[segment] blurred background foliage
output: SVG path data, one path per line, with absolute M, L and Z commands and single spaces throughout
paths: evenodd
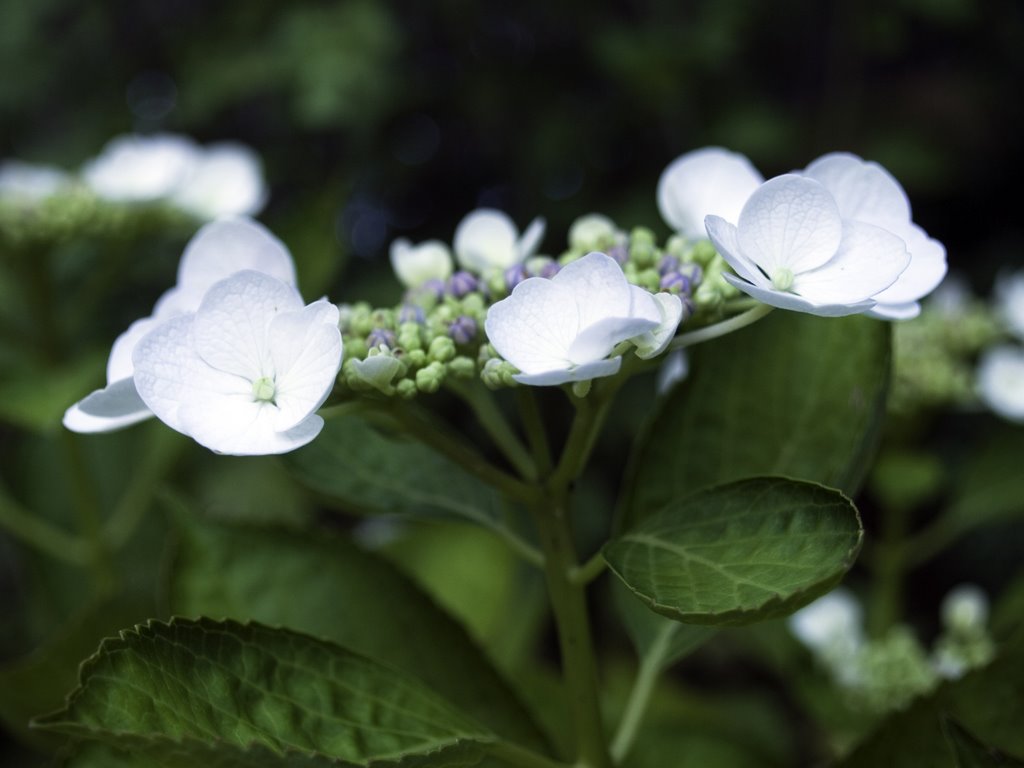
M 950 266 L 986 294 L 1000 266 L 1024 264 L 1024 221 L 1018 208 L 1024 122 L 1024 4 L 1013 0 L 910 0 L 818 3 L 811 0 L 656 0 L 621 2 L 422 3 L 375 0 L 270 2 L 0 0 L 0 156 L 77 168 L 117 133 L 168 131 L 187 134 L 204 143 L 232 138 L 252 146 L 264 160 L 271 200 L 261 219 L 293 250 L 304 295 L 392 304 L 400 296 L 386 257 L 393 238 L 450 240 L 456 224 L 474 206 L 502 207 L 522 226 L 537 214 L 549 221 L 543 251 L 559 253 L 571 220 L 590 211 L 604 212 L 626 228 L 643 223 L 666 235 L 655 206 L 654 189 L 661 169 L 682 152 L 712 143 L 745 153 L 767 177 L 799 167 L 828 150 L 848 150 L 883 163 L 906 186 L 918 224 L 948 247 Z M 57 426 L 62 408 L 99 384 L 110 341 L 172 284 L 177 256 L 194 227 L 174 221 L 171 226 L 65 244 L 53 254 L 53 301 L 64 308 L 52 329 L 21 319 L 17 337 L 0 343 L 0 496 L 67 530 L 89 528 L 91 516 L 145 514 L 156 502 L 130 503 L 170 476 L 197 507 L 215 519 L 300 526 L 317 514 L 316 500 L 293 488 L 276 459 L 214 459 L 153 422 L 126 432 L 78 440 Z M 0 534 L 0 679 L 34 694 L 0 698 L 0 715 L 22 740 L 31 738 L 11 724 L 60 702 L 79 660 L 115 629 L 170 610 L 160 586 L 167 563 L 167 516 L 148 513 L 114 563 L 121 578 L 115 598 L 73 568 Z M 510 578 L 518 565 L 488 554 L 493 574 L 470 585 L 468 575 L 482 556 L 479 532 L 428 528 L 415 545 L 394 541 L 390 552 L 467 625 L 506 671 L 542 628 L 539 584 Z M 926 628 L 945 589 L 968 576 L 993 590 L 1013 578 L 1013 544 L 996 527 L 922 571 L 910 587 Z M 986 506 L 992 463 L 969 464 L 970 436 L 992 426 L 972 413 L 905 430 L 934 448 L 921 462 L 958 460 Z M 720 646 L 687 673 L 692 683 L 725 682 L 712 714 L 725 724 L 739 690 L 778 687 L 780 672 L 719 661 Z M 785 765 L 820 752 L 793 701 L 783 698 L 791 726 L 762 759 Z M 924 516 L 955 480 L 924 467 L 927 487 L 910 502 Z M 0 271 L 0 303 L 8 317 L 28 317 L 24 298 L 5 265 Z M 762 706 L 747 698 L 751 731 L 778 732 L 777 698 Z M 625 409 L 599 459 L 621 463 L 613 441 L 644 414 Z M 523 637 L 508 636 L 494 603 L 521 605 Z M 655 714 L 706 711 L 689 692 L 661 703 Z M 888 502 L 884 474 L 862 505 L 871 535 L 875 505 Z M 1018 484 L 1003 489 L 1007 508 L 1018 510 Z M 1009 475 L 1019 450 L 996 451 Z M 808 665 L 790 646 L 784 670 Z M 765 630 L 767 657 L 779 643 L 777 628 Z M 543 679 L 524 694 L 544 706 Z M 588 509 L 609 507 L 596 485 Z M 739 738 L 727 728 L 714 750 Z M 1004 438 L 1019 446 L 1019 430 Z

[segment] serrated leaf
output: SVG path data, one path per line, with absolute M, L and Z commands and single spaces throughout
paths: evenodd
M 780 478 L 752 478 L 712 488 L 672 503 L 625 534 L 606 544 L 603 555 L 617 576 L 652 609 L 678 621 L 713 625 L 742 624 L 788 614 L 832 588 L 852 564 L 860 547 L 862 531 L 855 507 L 840 492 L 811 483 Z
M 689 379 L 677 386 L 653 413 L 633 461 L 633 479 L 622 528 L 629 527 L 674 499 L 711 486 L 747 477 L 775 475 L 805 479 L 841 489 L 852 495 L 863 477 L 883 413 L 889 373 L 890 345 L 888 324 L 862 317 L 820 318 L 793 312 L 775 312 L 757 324 L 692 350 Z
M 318 438 L 307 446 L 285 457 L 286 463 L 298 479 L 310 488 L 338 502 L 345 511 L 362 514 L 452 514 L 472 519 L 494 516 L 501 507 L 501 499 L 494 490 L 436 451 L 402 434 L 388 432 L 374 425 L 354 410 L 330 417 Z
M 640 660 L 653 659 L 659 669 L 664 670 L 697 649 L 718 631 L 713 627 L 681 623 L 652 612 L 645 603 L 619 580 L 611 580 L 615 610 L 621 618 Z
M 234 618 L 284 626 L 324 638 L 422 679 L 427 685 L 504 737 L 540 748 L 544 741 L 522 704 L 463 629 L 417 587 L 385 560 L 360 548 L 346 538 L 325 532 L 305 534 L 287 530 L 201 522 L 180 514 L 178 518 L 181 540 L 172 571 L 169 602 L 174 613 Z
M 366 766 L 378 761 L 399 766 L 452 764 L 443 756 L 450 751 L 460 755 L 472 752 L 477 760 L 493 736 L 419 681 L 331 643 L 287 630 L 227 621 L 172 619 L 168 624 L 151 621 L 103 642 L 97 654 L 83 664 L 80 685 L 71 695 L 63 711 L 37 721 L 36 726 L 83 738 L 91 738 L 149 756 L 179 756 L 195 765 L 341 765 Z

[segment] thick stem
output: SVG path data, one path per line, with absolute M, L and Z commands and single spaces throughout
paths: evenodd
M 548 437 L 533 390 L 529 386 L 516 387 L 516 398 L 527 439 L 533 454 L 538 476 L 547 476 L 550 472 L 553 465 Z

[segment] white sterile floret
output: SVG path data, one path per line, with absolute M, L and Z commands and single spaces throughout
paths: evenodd
M 487 336 L 497 353 L 521 371 L 512 377 L 522 384 L 553 385 L 615 375 L 621 366 L 621 356 L 608 357 L 618 344 L 651 333 L 657 335 L 659 345 L 664 334 L 671 338 L 669 311 L 650 293 L 629 283 L 618 264 L 607 255 L 595 252 L 567 265 L 551 279 L 531 277 L 518 284 L 510 296 L 490 306 L 485 323 Z
M 1011 332 L 1024 341 L 1024 270 L 1019 270 L 1011 274 L 1000 274 L 996 280 L 995 291 L 998 304 L 998 311 L 1003 321 Z
M 941 613 L 944 625 L 951 630 L 960 631 L 969 631 L 983 628 L 988 621 L 989 603 L 986 593 L 979 587 L 973 584 L 960 584 L 949 591 L 943 599 L 941 606 Z
M 208 146 L 201 150 L 188 175 L 183 177 L 171 195 L 171 202 L 196 217 L 210 220 L 223 217 L 257 214 L 265 205 L 268 194 L 263 175 L 261 159 L 253 150 L 241 144 L 233 142 L 225 142 Z
M 453 272 L 453 262 L 451 252 L 447 245 L 438 240 L 430 240 L 414 246 L 408 239 L 401 238 L 392 243 L 390 249 L 390 259 L 394 272 L 403 285 L 409 288 L 415 288 L 431 280 L 445 281 Z
M 543 237 L 545 226 L 544 220 L 539 217 L 534 219 L 521 236 L 514 223 L 508 215 L 499 210 L 483 208 L 469 213 L 459 224 L 454 235 L 453 246 L 457 260 L 462 267 L 480 274 L 492 269 L 506 269 L 523 261 L 535 253 Z
M 583 250 L 602 240 L 615 238 L 620 232 L 613 221 L 603 214 L 591 213 L 577 218 L 570 227 L 568 235 L 569 247 L 575 250 Z
M 1011 421 L 1024 423 L 1024 348 L 1005 345 L 986 350 L 979 362 L 977 373 L 977 390 L 983 402 L 996 414 Z
M 821 183 L 832 195 L 844 220 L 862 222 L 882 228 L 902 239 L 911 258 L 908 266 L 892 285 L 872 297 L 877 304 L 866 313 L 884 319 L 909 319 L 920 313 L 919 300 L 937 287 L 947 272 L 945 247 L 912 222 L 909 200 L 899 182 L 882 166 L 848 153 L 830 153 L 811 163 L 802 174 Z
M 686 153 L 671 163 L 661 175 L 657 189 L 658 208 L 664 220 L 677 232 L 691 239 L 706 238 L 704 223 L 706 215 L 715 214 L 729 221 L 736 221 L 743 206 L 764 179 L 745 156 L 717 147 L 708 147 Z
M 82 172 L 82 179 L 99 197 L 118 202 L 144 202 L 169 197 L 193 172 L 200 159 L 201 149 L 188 138 L 170 134 L 157 134 L 152 136 L 130 135 L 117 137 L 107 144 L 100 155 L 87 163 Z
M 726 280 L 744 292 L 772 306 L 826 316 L 839 316 L 864 312 L 876 306 L 875 296 L 894 284 L 911 261 L 903 240 L 881 227 L 860 221 L 843 219 L 833 196 L 817 181 L 794 173 L 770 179 L 757 189 L 743 207 L 735 225 L 716 215 L 707 216 L 706 227 L 713 244 L 738 275 L 723 275 Z
M 323 299 L 306 306 L 295 288 L 265 274 L 244 270 L 215 284 L 204 297 L 197 311 L 175 317 L 148 333 L 136 346 L 133 355 L 135 385 L 144 402 L 164 423 L 216 452 L 237 455 L 283 454 L 308 443 L 322 430 L 323 419 L 314 413 L 330 393 L 341 364 L 342 350 L 337 307 Z
M 71 180 L 67 172 L 55 167 L 28 163 L 16 160 L 5 160 L 0 165 L 0 198 L 24 202 L 35 202 L 49 197 L 70 186 Z
M 241 270 L 253 270 L 265 273 L 294 287 L 296 280 L 294 267 L 290 254 L 283 244 L 259 223 L 246 219 L 215 221 L 202 227 L 187 245 L 179 265 L 176 285 L 161 296 L 150 316 L 136 321 L 114 343 L 107 365 L 107 385 L 67 409 L 63 420 L 64 426 L 72 431 L 89 433 L 110 431 L 131 425 L 153 415 L 136 391 L 133 379 L 132 351 L 139 340 L 163 322 L 187 312 L 195 312 L 211 285 Z
M 842 655 L 853 655 L 864 643 L 862 607 L 852 593 L 840 587 L 818 599 L 791 615 L 787 622 L 790 630 L 799 641 L 816 654 L 825 656 Z

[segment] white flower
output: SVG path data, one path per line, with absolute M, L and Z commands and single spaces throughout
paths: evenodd
M 999 313 L 1011 332 L 1020 338 L 1024 340 L 1024 269 L 1011 274 L 1000 274 L 996 280 L 995 289 Z
M 520 370 L 513 378 L 520 383 L 536 385 L 553 385 L 614 375 L 621 367 L 621 357 L 607 358 L 619 343 L 650 333 L 670 337 L 676 328 L 667 329 L 666 311 L 659 300 L 643 289 L 629 284 L 617 263 L 607 255 L 595 252 L 569 264 L 551 279 L 531 277 L 518 284 L 509 297 L 492 305 L 487 314 L 485 329 L 490 342 L 501 356 Z
M 853 655 L 864 643 L 862 608 L 852 593 L 840 587 L 814 601 L 791 615 L 787 621 L 790 630 L 799 641 L 816 654 L 827 656 L 838 655 Z
M 742 207 L 764 179 L 745 156 L 717 147 L 708 147 L 686 153 L 671 163 L 661 175 L 657 189 L 658 208 L 664 220 L 676 231 L 692 239 L 705 237 L 704 218 L 712 213 L 731 221 L 737 220 Z
M 174 317 L 197 309 L 204 295 L 214 283 L 239 271 L 249 269 L 266 273 L 290 285 L 295 285 L 295 272 L 291 257 L 284 245 L 262 226 L 250 219 L 216 221 L 202 227 L 187 245 L 179 265 L 177 284 L 163 294 L 157 302 L 152 315 L 134 322 L 114 343 L 107 367 L 107 386 L 94 392 L 68 409 L 63 418 L 64 427 L 79 432 L 104 432 L 131 425 L 153 415 L 136 391 L 133 379 L 132 351 L 139 340 L 162 323 Z
M 503 270 L 522 262 L 536 252 L 544 233 L 545 224 L 542 218 L 535 218 L 521 236 L 512 220 L 502 211 L 483 208 L 471 212 L 459 223 L 454 236 L 453 246 L 457 260 L 462 267 L 480 274 L 494 268 Z
M 831 153 L 816 160 L 807 167 L 802 174 L 821 183 L 832 195 L 844 220 L 857 221 L 883 228 L 902 239 L 911 258 L 910 263 L 891 286 L 871 297 L 877 303 L 866 314 L 885 319 L 909 319 L 920 313 L 919 300 L 937 287 L 947 272 L 945 248 L 912 222 L 909 200 L 898 181 L 883 167 L 848 153 Z
M 169 197 L 193 172 L 200 159 L 201 150 L 195 143 L 185 137 L 169 134 L 157 134 L 151 136 L 129 135 L 117 137 L 109 142 L 99 156 L 88 162 L 83 169 L 82 176 L 86 184 L 101 198 L 119 202 L 147 202 Z
M 304 307 L 296 288 L 260 272 L 242 271 L 215 284 L 204 297 L 197 311 L 173 318 L 148 333 L 133 349 L 134 381 L 141 399 L 166 424 L 216 452 L 238 455 L 285 453 L 310 442 L 323 428 L 323 419 L 314 413 L 330 393 L 341 364 L 342 342 L 338 324 L 339 308 L 323 299 Z
M 976 585 L 967 583 L 959 585 L 950 590 L 943 599 L 940 609 L 944 625 L 951 630 L 965 632 L 983 628 L 987 622 L 989 611 L 989 602 L 986 593 Z
M 415 288 L 431 280 L 445 281 L 452 273 L 453 265 L 451 252 L 445 244 L 438 240 L 430 240 L 414 246 L 409 240 L 402 238 L 393 242 L 390 248 L 390 260 L 395 274 L 406 288 Z
M 1024 423 L 1024 348 L 1005 345 L 986 350 L 979 363 L 977 373 L 977 387 L 980 397 L 990 409 L 998 415 L 1011 421 Z
M 71 183 L 69 175 L 64 171 L 56 167 L 32 164 L 16 160 L 6 160 L 0 164 L 0 199 L 8 199 L 25 202 L 34 202 L 47 198 L 68 187 Z
M 591 213 L 577 218 L 570 227 L 568 235 L 569 247 L 574 250 L 580 251 L 595 247 L 597 243 L 615 239 L 623 234 L 616 226 L 612 220 L 606 216 L 596 213 Z
M 736 226 L 715 215 L 707 216 L 706 227 L 713 244 L 739 276 L 724 275 L 725 279 L 743 291 L 772 306 L 826 316 L 838 316 L 864 312 L 877 306 L 874 297 L 893 284 L 911 261 L 903 240 L 885 229 L 872 224 L 842 218 L 835 199 L 822 184 L 804 176 L 789 174 L 773 178 L 757 189 L 743 207 Z
M 231 141 L 212 145 L 201 150 L 188 175 L 183 177 L 171 195 L 171 202 L 200 219 L 210 220 L 223 217 L 257 214 L 265 205 L 268 193 L 263 177 L 262 164 L 258 155 L 246 146 Z

